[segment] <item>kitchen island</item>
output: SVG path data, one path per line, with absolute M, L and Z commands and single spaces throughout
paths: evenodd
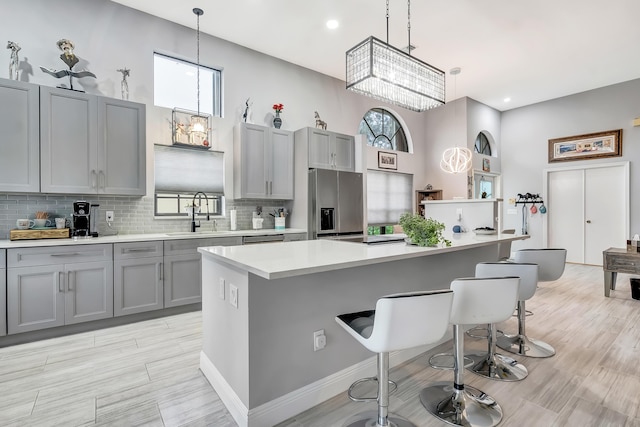
M 375 357 L 341 330 L 334 320 L 335 315 L 374 308 L 378 298 L 389 293 L 448 288 L 453 278 L 473 276 L 476 262 L 498 260 L 498 245 L 524 239 L 530 236 L 500 235 L 475 236 L 472 232 L 454 237 L 452 246 L 427 248 L 399 243 L 373 245 L 331 240 L 319 240 L 231 247 L 202 247 L 202 279 L 203 347 L 199 366 L 240 426 L 271 426 L 322 402 L 343 391 L 356 379 L 375 374 Z M 392 353 L 390 360 L 392 367 L 428 350 L 423 347 Z M 326 336 L 326 348 L 314 352 L 313 332 L 323 330 Z

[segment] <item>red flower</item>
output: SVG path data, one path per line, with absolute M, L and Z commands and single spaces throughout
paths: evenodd
M 272 108 L 278 113 L 282 112 L 283 108 L 283 104 L 274 104 Z

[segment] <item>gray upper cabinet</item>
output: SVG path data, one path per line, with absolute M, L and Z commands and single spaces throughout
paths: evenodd
M 251 124 L 243 123 L 234 130 L 234 194 L 236 199 L 267 199 L 292 200 L 294 187 L 294 143 L 293 132 Z
M 0 140 L 0 164 L 0 192 L 39 192 L 40 188 L 39 153 L 39 86 L 14 80 L 0 79 L 0 129 L 2 129 L 2 136 Z
M 40 110 L 41 166 L 41 191 L 47 193 L 68 193 L 91 194 L 97 193 L 98 184 L 97 145 L 97 96 L 68 90 L 41 86 L 40 91 Z
M 327 131 L 314 128 L 308 128 L 300 134 L 308 141 L 308 151 L 309 155 L 308 164 L 309 168 L 332 169 L 347 171 L 355 171 L 355 138 L 352 136 Z
M 123 195 L 144 195 L 146 191 L 145 176 L 146 172 L 145 135 L 145 105 L 101 97 L 84 93 L 42 86 L 40 90 L 40 115 L 41 191 L 47 193 L 110 194 Z
M 146 195 L 146 106 L 142 104 L 109 98 L 98 97 L 98 193 L 105 194 L 132 195 Z
M 7 322 L 8 333 L 12 334 L 113 317 L 113 275 L 112 244 L 98 244 L 79 247 L 64 246 L 11 249 L 7 252 Z

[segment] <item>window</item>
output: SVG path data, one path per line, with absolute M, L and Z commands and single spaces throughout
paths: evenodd
M 475 152 L 489 156 L 493 155 L 492 154 L 490 143 L 488 138 L 484 132 L 480 132 L 475 140 L 474 149 Z
M 375 108 L 368 111 L 364 116 L 360 124 L 358 133 L 366 136 L 368 145 L 377 148 L 407 152 L 409 152 L 406 134 L 402 126 L 396 117 L 387 110 L 380 108 Z
M 191 62 L 156 53 L 154 53 L 154 105 L 173 109 L 178 108 L 191 111 L 198 111 L 198 99 L 197 75 L 198 65 Z M 200 106 L 199 111 L 217 117 L 222 117 L 221 103 L 222 97 L 221 70 L 200 65 Z
M 393 225 L 398 223 L 401 214 L 413 211 L 412 202 L 413 175 L 401 173 L 380 171 L 376 170 L 367 170 L 367 215 L 369 225 Z
M 224 156 L 222 152 L 194 150 L 161 145 L 154 145 L 155 193 L 154 216 L 189 216 L 188 206 L 192 205 L 194 194 L 200 191 L 207 195 L 210 215 L 224 215 Z M 207 212 L 205 197 L 196 198 L 196 203 L 203 214 Z
M 495 176 L 490 175 L 478 174 L 474 174 L 475 199 L 480 199 L 484 198 L 488 199 L 492 199 L 496 197 L 494 193 L 495 180 Z

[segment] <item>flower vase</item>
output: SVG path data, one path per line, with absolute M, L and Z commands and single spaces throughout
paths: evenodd
M 276 111 L 275 113 L 275 117 L 273 120 L 273 124 L 275 128 L 280 129 L 280 128 L 282 124 L 282 120 L 280 117 L 280 112 Z

